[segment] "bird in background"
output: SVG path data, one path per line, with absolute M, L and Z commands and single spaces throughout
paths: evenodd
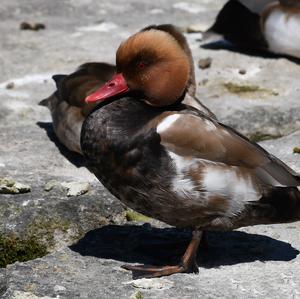
M 209 42 L 216 41 L 223 38 L 236 45 L 246 50 L 260 50 L 270 52 L 275 54 L 292 56 L 300 59 L 300 0 L 282 0 L 278 1 L 270 0 L 261 1 L 241 0 L 230 0 L 224 6 L 218 14 L 214 23 L 203 35 L 203 40 Z

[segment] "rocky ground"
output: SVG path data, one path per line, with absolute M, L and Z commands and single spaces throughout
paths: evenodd
M 191 0 L 185 2 L 133 0 L 107 1 L 82 0 L 42 1 L 26 0 L 5 0 L 1 2 L 0 85 L 0 191 L 19 194 L 0 194 L 0 266 L 5 268 L 0 269 L 0 294 L 5 298 L 200 298 L 300 298 L 299 254 L 300 246 L 300 223 L 251 227 L 228 233 L 209 233 L 209 248 L 201 248 L 199 253 L 199 275 L 178 274 L 167 278 L 132 281 L 129 273 L 119 267 L 124 263 L 176 262 L 188 241 L 191 232 L 162 227 L 161 223 L 141 224 L 148 220 L 126 211 L 122 205 L 107 192 L 85 168 L 81 158 L 69 152 L 57 142 L 51 127 L 51 118 L 46 108 L 38 106 L 38 102 L 54 90 L 51 74 L 72 72 L 78 65 L 88 61 L 103 61 L 114 62 L 115 51 L 121 40 L 144 26 L 155 23 L 175 23 L 186 31 L 190 25 L 206 30 L 225 1 Z M 241 52 L 223 43 L 204 45 L 200 33 L 186 33 L 195 59 L 199 97 L 222 121 L 236 128 L 282 159 L 296 170 L 300 172 L 300 156 L 295 148 L 300 146 L 300 89 L 299 84 L 300 64 L 290 59 Z M 34 30 L 20 30 L 21 22 L 42 23 L 46 29 Z M 198 61 L 211 57 L 211 65 L 204 69 L 198 67 Z M 178 248 L 171 257 L 168 248 Z

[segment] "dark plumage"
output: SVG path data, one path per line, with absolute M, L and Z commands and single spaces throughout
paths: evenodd
M 81 145 L 88 167 L 112 194 L 130 207 L 144 214 L 178 227 L 189 227 L 194 229 L 193 238 L 179 265 L 162 267 L 124 266 L 136 274 L 147 277 L 163 276 L 181 272 L 198 272 L 195 260 L 196 253 L 202 234 L 202 230 L 227 230 L 249 225 L 286 222 L 300 220 L 300 193 L 297 188 L 300 184 L 300 176 L 281 161 L 231 128 L 220 123 L 203 112 L 182 103 L 186 93 L 190 75 L 190 61 L 187 54 L 169 34 L 152 28 L 147 32 L 137 33 L 121 44 L 117 52 L 117 68 L 119 73 L 102 87 L 87 97 L 86 101 L 91 102 L 103 101 L 85 120 L 82 128 Z

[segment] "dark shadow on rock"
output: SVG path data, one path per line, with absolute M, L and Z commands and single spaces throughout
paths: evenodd
M 113 225 L 109 225 L 98 229 L 91 231 L 75 244 L 70 246 L 71 250 L 79 253 L 84 256 L 93 256 L 106 259 L 113 259 L 128 263 L 134 263 L 158 265 L 176 264 L 184 252 L 190 240 L 191 235 L 191 231 L 173 228 L 155 228 L 148 225 L 139 226 L 129 225 L 121 226 Z M 208 268 L 256 261 L 289 261 L 295 258 L 299 253 L 299 251 L 286 242 L 280 241 L 266 236 L 254 234 L 249 234 L 237 231 L 231 232 L 208 232 L 208 247 L 200 247 L 198 254 L 198 263 L 200 267 Z
M 298 58 L 287 55 L 276 54 L 261 50 L 250 49 L 237 46 L 236 45 L 222 39 L 217 41 L 205 43 L 200 45 L 200 47 L 204 49 L 217 50 L 226 50 L 255 57 L 261 57 L 267 59 L 281 58 L 285 58 L 295 63 L 300 65 L 300 59 Z
M 75 152 L 71 151 L 60 142 L 55 133 L 53 129 L 52 123 L 48 122 L 37 122 L 38 126 L 46 131 L 48 137 L 51 141 L 55 143 L 61 154 L 73 164 L 77 167 L 80 167 L 85 166 L 85 161 L 82 155 L 79 154 Z

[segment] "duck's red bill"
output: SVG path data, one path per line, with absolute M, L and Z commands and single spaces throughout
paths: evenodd
M 117 74 L 115 74 L 111 80 L 107 82 L 101 87 L 97 90 L 85 98 L 85 101 L 88 103 L 99 101 L 103 101 L 111 97 L 122 94 L 128 91 L 129 89 L 125 80 L 125 79 L 121 73 Z

